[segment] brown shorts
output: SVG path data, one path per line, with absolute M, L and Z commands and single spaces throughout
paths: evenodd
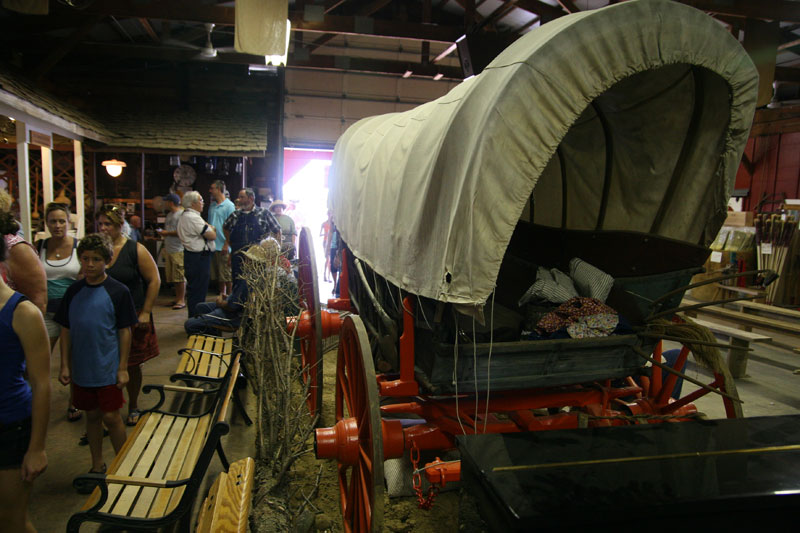
M 229 255 L 218 251 L 213 253 L 211 264 L 211 279 L 215 279 L 219 282 L 231 282 L 232 280 L 231 268 L 228 262 Z
M 114 384 L 101 387 L 83 387 L 74 383 L 72 385 L 73 403 L 76 408 L 81 410 L 90 411 L 98 409 L 104 412 L 112 412 L 120 409 L 125 403 L 122 390 Z
M 168 283 L 178 283 L 185 282 L 184 271 L 184 264 L 183 251 L 174 253 L 165 252 L 165 278 Z
M 150 359 L 159 355 L 159 350 L 158 341 L 151 312 L 150 323 L 143 326 L 139 324 L 135 325 L 131 328 L 131 346 L 128 361 L 128 367 L 137 366 Z

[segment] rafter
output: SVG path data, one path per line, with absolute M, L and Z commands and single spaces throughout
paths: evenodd
M 345 56 L 332 56 L 314 55 L 308 58 L 299 59 L 289 56 L 287 68 L 306 68 L 327 70 L 352 71 L 388 74 L 401 76 L 408 70 L 412 70 L 415 75 L 432 77 L 440 73 L 447 78 L 460 80 L 464 78 L 460 68 L 456 67 L 436 66 L 432 64 L 425 65 L 408 63 L 400 61 L 382 60 L 362 58 L 353 58 Z
M 557 0 L 558 4 L 566 11 L 569 13 L 575 13 L 581 10 L 576 6 L 572 0 Z
M 537 15 L 547 20 L 551 20 L 566 15 L 567 13 L 561 9 L 537 0 L 518 0 L 516 5 L 520 8 Z M 502 1 L 506 2 L 509 0 L 504 0 Z
M 327 15 L 319 22 L 308 22 L 303 19 L 303 13 L 289 13 L 293 31 L 299 31 L 353 35 L 367 35 L 379 37 L 441 42 L 452 43 L 463 34 L 463 28 L 406 22 L 387 21 L 363 17 L 347 17 Z
M 360 16 L 368 16 L 373 14 L 378 11 L 391 2 L 391 0 L 375 0 L 367 5 L 360 8 L 356 15 Z M 306 47 L 309 53 L 313 53 L 318 48 L 336 37 L 336 34 L 328 34 L 318 38 Z

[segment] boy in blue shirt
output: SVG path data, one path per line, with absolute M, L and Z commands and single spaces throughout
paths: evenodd
M 107 275 L 105 270 L 113 255 L 113 246 L 109 237 L 103 234 L 91 234 L 82 239 L 77 248 L 84 278 L 76 282 L 67 289 L 54 319 L 63 327 L 60 338 L 61 354 L 61 368 L 59 380 L 64 386 L 71 383 L 75 407 L 87 412 L 87 433 L 92 461 L 91 473 L 104 473 L 106 469 L 102 454 L 103 425 L 108 428 L 113 447 L 118 454 L 126 439 L 125 427 L 119 411 L 124 403 L 122 391 L 128 381 L 127 362 L 131 339 L 131 327 L 138 322 L 132 297 L 127 287 Z M 79 488 L 79 492 L 91 492 L 93 486 Z

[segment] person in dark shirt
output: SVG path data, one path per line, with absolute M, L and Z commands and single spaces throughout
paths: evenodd
M 237 279 L 234 283 L 230 296 L 219 295 L 214 302 L 202 302 L 196 305 L 197 315 L 187 320 L 184 325 L 185 330 L 188 335 L 196 334 L 213 335 L 219 336 L 223 331 L 232 331 L 238 328 L 241 321 L 244 305 L 248 296 L 248 290 L 246 282 L 242 279 Z
M 48 466 L 45 448 L 50 399 L 49 364 L 49 347 L 46 329 L 40 310 L 20 293 L 12 290 L 0 276 L 0 395 L 0 531 L 35 531 L 27 510 L 33 482 Z M 19 226 L 9 212 L 0 212 L 0 262 L 6 259 L 8 249 L 3 235 L 16 232 Z
M 279 237 L 281 233 L 281 225 L 268 210 L 255 205 L 255 194 L 252 188 L 245 188 L 240 191 L 237 198 L 237 209 L 228 217 L 223 226 L 225 241 L 222 252 L 231 254 L 231 267 L 233 279 L 236 280 L 241 274 L 242 257 L 240 251 L 250 245 L 259 243 L 263 239 L 270 236 Z
M 90 234 L 78 244 L 78 254 L 85 277 L 68 288 L 53 319 L 63 327 L 61 335 L 61 366 L 59 380 L 63 385 L 71 384 L 74 403 L 77 408 L 87 412 L 87 432 L 92 462 L 90 473 L 104 473 L 106 469 L 102 454 L 103 424 L 108 429 L 114 450 L 118 453 L 126 440 L 126 433 L 120 410 L 124 403 L 122 390 L 128 382 L 128 359 L 131 343 L 131 327 L 137 323 L 137 315 L 132 296 L 127 287 L 106 274 L 106 267 L 113 257 L 113 243 L 105 234 Z M 79 492 L 91 492 L 94 486 L 78 487 Z

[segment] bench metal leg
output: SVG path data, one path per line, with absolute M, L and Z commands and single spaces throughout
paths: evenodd
M 219 457 L 225 471 L 228 472 L 230 465 L 225 455 L 221 442 L 218 442 L 216 448 Z
M 233 395 L 233 399 L 235 408 L 241 415 L 246 425 L 249 426 L 253 423 L 247 413 L 244 405 L 237 390 L 234 390 Z
M 735 338 L 731 338 L 730 343 L 730 347 L 728 357 L 728 365 L 732 375 L 735 378 L 742 378 L 746 376 L 746 372 L 748 352 L 746 351 L 749 346 L 749 341 Z

